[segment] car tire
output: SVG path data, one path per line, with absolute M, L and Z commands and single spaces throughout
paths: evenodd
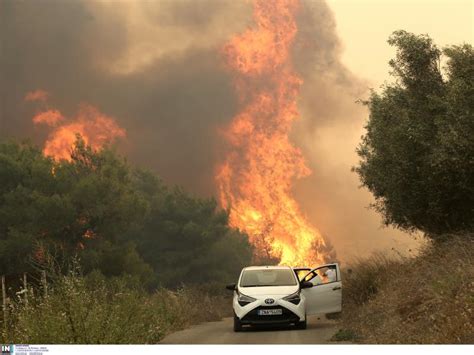
M 242 331 L 242 325 L 240 319 L 235 315 L 234 314 L 234 319 L 233 328 L 234 332 L 238 332 Z
M 296 328 L 298 329 L 302 329 L 302 330 L 307 328 L 307 321 L 306 316 L 304 321 L 297 322 L 296 324 Z

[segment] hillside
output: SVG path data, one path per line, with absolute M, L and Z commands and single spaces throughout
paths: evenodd
M 335 337 L 336 340 L 349 340 L 362 343 L 402 343 L 406 344 L 431 343 L 474 343 L 474 239 L 472 234 L 461 237 L 446 236 L 446 240 L 426 248 L 418 257 L 410 259 L 390 260 L 382 255 L 374 256 L 355 265 L 350 273 L 346 272 L 344 282 L 343 311 L 341 319 L 341 329 Z

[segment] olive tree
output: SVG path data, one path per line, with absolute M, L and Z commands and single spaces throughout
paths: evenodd
M 427 35 L 416 35 L 403 31 L 395 31 L 387 42 L 397 49 L 395 58 L 390 61 L 394 83 L 384 85 L 379 93 L 374 91 L 366 102 L 370 112 L 365 134 L 357 150 L 361 162 L 354 169 L 358 174 L 363 185 L 373 193 L 375 200 L 373 207 L 382 214 L 385 224 L 409 231 L 420 230 L 435 240 L 445 233 L 459 233 L 472 231 L 474 227 L 474 54 L 472 46 L 467 44 L 452 46 L 440 50 Z M 445 67 L 440 68 L 443 57 L 448 61 Z

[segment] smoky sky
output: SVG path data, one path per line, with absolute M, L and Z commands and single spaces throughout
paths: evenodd
M 203 196 L 215 195 L 214 170 L 222 157 L 222 140 L 219 133 L 239 110 L 239 103 L 232 85 L 232 72 L 225 67 L 221 49 L 226 40 L 251 24 L 251 4 L 217 0 L 141 1 L 106 2 L 79 0 L 64 1 L 54 0 L 33 1 L 1 0 L 0 8 L 0 137 L 28 138 L 41 146 L 48 130 L 33 126 L 31 120 L 36 106 L 23 100 L 26 93 L 36 89 L 44 89 L 51 93 L 50 104 L 71 115 L 82 101 L 94 105 L 103 112 L 114 117 L 127 132 L 127 140 L 121 143 L 120 149 L 132 163 L 152 169 L 169 183 L 182 185 L 191 192 Z M 295 69 L 304 81 L 299 104 L 302 116 L 292 131 L 292 139 L 303 151 L 314 174 L 297 185 L 295 192 L 299 196 L 306 214 L 333 240 L 336 248 L 354 237 L 353 230 L 334 228 L 337 213 L 352 201 L 358 202 L 345 213 L 350 217 L 346 224 L 366 219 L 372 230 L 360 230 L 372 244 L 372 236 L 379 233 L 377 218 L 360 213 L 368 200 L 367 193 L 357 190 L 357 180 L 350 172 L 356 143 L 342 139 L 342 146 L 324 145 L 325 132 L 332 129 L 361 130 L 366 113 L 354 102 L 368 93 L 366 84 L 342 65 L 339 58 L 342 49 L 332 11 L 324 1 L 303 1 L 297 17 L 298 31 L 292 53 Z M 137 23 L 144 28 L 136 31 Z
M 89 10 L 91 4 L 83 1 L 15 1 L 1 2 L 1 58 L 1 132 L 2 136 L 27 137 L 41 145 L 46 133 L 31 123 L 34 106 L 23 101 L 26 92 L 40 88 L 51 93 L 51 103 L 67 113 L 72 113 L 80 102 L 87 102 L 97 106 L 100 110 L 115 117 L 121 126 L 127 130 L 127 140 L 123 147 L 132 162 L 152 168 L 170 182 L 184 185 L 198 194 L 211 194 L 213 190 L 213 169 L 216 159 L 216 129 L 230 120 L 237 109 L 229 75 L 223 66 L 220 51 L 214 47 L 190 47 L 175 53 L 166 53 L 151 65 L 127 75 L 114 75 L 97 67 L 97 56 L 103 53 L 106 58 L 118 57 L 128 45 L 125 27 L 113 13 L 101 15 L 107 18 L 97 20 Z M 162 21 L 164 26 L 184 26 L 190 31 L 197 31 L 208 23 L 209 17 L 218 16 L 222 1 L 207 2 L 207 8 L 193 14 L 182 1 L 160 3 L 160 11 L 149 2 L 143 3 L 151 20 Z M 197 2 L 195 7 L 202 8 L 203 2 Z

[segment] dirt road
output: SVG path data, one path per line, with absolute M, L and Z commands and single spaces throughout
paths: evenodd
M 306 330 L 298 330 L 293 327 L 271 327 L 252 329 L 247 329 L 238 333 L 233 332 L 233 322 L 232 318 L 226 318 L 222 321 L 205 323 L 171 334 L 164 338 L 161 343 L 166 344 L 320 344 L 329 343 L 329 340 L 337 330 L 335 322 L 321 317 L 308 317 L 308 325 Z

